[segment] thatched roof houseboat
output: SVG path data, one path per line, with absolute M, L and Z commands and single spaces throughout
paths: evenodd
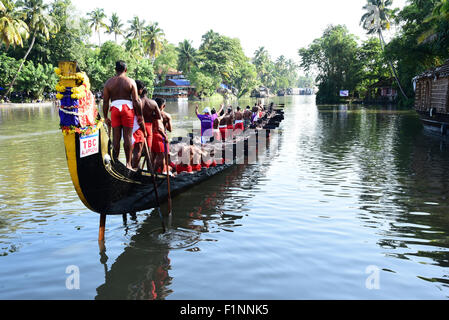
M 417 76 L 413 79 L 413 83 L 415 91 L 415 109 L 419 114 L 425 127 L 444 135 L 448 135 L 449 117 L 449 59 L 443 65 L 427 71 Z

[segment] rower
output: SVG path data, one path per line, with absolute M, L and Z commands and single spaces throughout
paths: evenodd
M 250 126 L 251 122 L 252 113 L 250 107 L 251 106 L 247 106 L 243 114 L 244 124 L 244 128 L 246 129 Z
M 134 123 L 134 114 L 142 115 L 142 111 L 141 100 L 138 94 L 135 81 L 127 76 L 127 67 L 125 61 L 116 61 L 116 75 L 108 80 L 105 84 L 104 89 L 103 111 L 106 124 L 113 127 L 113 155 L 117 160 L 120 150 L 120 143 L 123 129 L 124 148 L 126 159 L 126 164 L 127 168 L 132 169 L 132 138 Z M 108 111 L 111 111 L 111 119 L 108 118 Z
M 244 130 L 244 125 L 243 112 L 242 114 L 241 109 L 238 105 L 234 114 L 235 118 L 234 125 L 233 131 L 234 129 L 234 135 L 242 133 Z
M 169 145 L 168 138 L 166 134 L 166 131 L 172 132 L 171 115 L 164 111 L 166 104 L 166 100 L 162 98 L 156 98 L 155 100 L 161 111 L 162 118 L 153 121 L 153 135 L 152 148 L 151 150 L 154 155 L 154 162 L 153 166 L 156 172 L 161 172 L 164 174 L 168 173 L 163 171 L 166 170 L 165 151 L 168 153 L 169 151 Z
M 142 117 L 138 116 L 136 120 L 139 127 L 139 129 L 133 133 L 134 142 L 133 149 L 133 156 L 132 165 L 134 169 L 137 169 L 144 149 L 144 144 L 145 138 L 147 141 L 147 146 L 150 151 L 152 146 L 153 134 L 152 125 L 155 120 L 162 118 L 161 112 L 156 101 L 152 100 L 147 97 L 147 89 L 142 81 L 136 80 L 137 89 L 142 102 Z M 148 160 L 150 155 L 146 155 Z

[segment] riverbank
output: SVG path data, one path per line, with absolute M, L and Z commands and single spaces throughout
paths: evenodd
M 48 102 L 32 103 L 0 103 L 0 108 L 20 108 L 39 107 L 48 107 L 55 106 L 55 102 L 51 101 L 46 101 Z

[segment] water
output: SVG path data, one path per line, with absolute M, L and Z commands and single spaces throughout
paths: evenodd
M 316 107 L 313 97 L 294 96 L 274 99 L 286 103 L 284 120 L 279 135 L 279 142 L 266 158 L 253 165 L 237 166 L 173 199 L 174 218 L 170 232 L 161 236 L 159 218 L 155 212 L 145 211 L 124 223 L 121 216 L 108 216 L 106 228 L 106 252 L 100 255 L 97 241 L 99 216 L 85 208 L 76 195 L 67 170 L 62 137 L 58 130 L 58 116 L 53 108 L 0 109 L 0 299 L 358 299 L 446 299 L 449 295 L 449 152 L 448 143 L 425 133 L 415 113 L 386 108 L 337 106 Z M 170 104 L 167 109 L 173 114 L 178 136 L 190 127 L 194 114 L 194 104 Z M 73 274 L 69 266 L 79 267 L 80 289 L 67 290 L 66 281 Z

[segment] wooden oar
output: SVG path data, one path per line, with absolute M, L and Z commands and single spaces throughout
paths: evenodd
M 160 207 L 160 204 L 158 192 L 155 175 L 154 170 L 154 168 L 151 161 L 151 154 L 149 149 L 148 146 L 146 137 L 144 137 L 144 143 L 146 151 L 146 154 L 148 158 L 146 159 L 147 163 L 147 167 L 150 172 L 152 176 L 153 183 L 155 194 L 157 208 L 162 224 L 163 233 L 167 232 L 166 231 L 165 223 L 162 214 Z
M 169 217 L 172 213 L 172 206 L 171 197 L 170 182 L 169 165 L 168 160 L 169 162 L 168 152 L 167 141 L 164 141 L 165 157 L 166 166 L 167 178 L 168 197 L 168 215 Z

